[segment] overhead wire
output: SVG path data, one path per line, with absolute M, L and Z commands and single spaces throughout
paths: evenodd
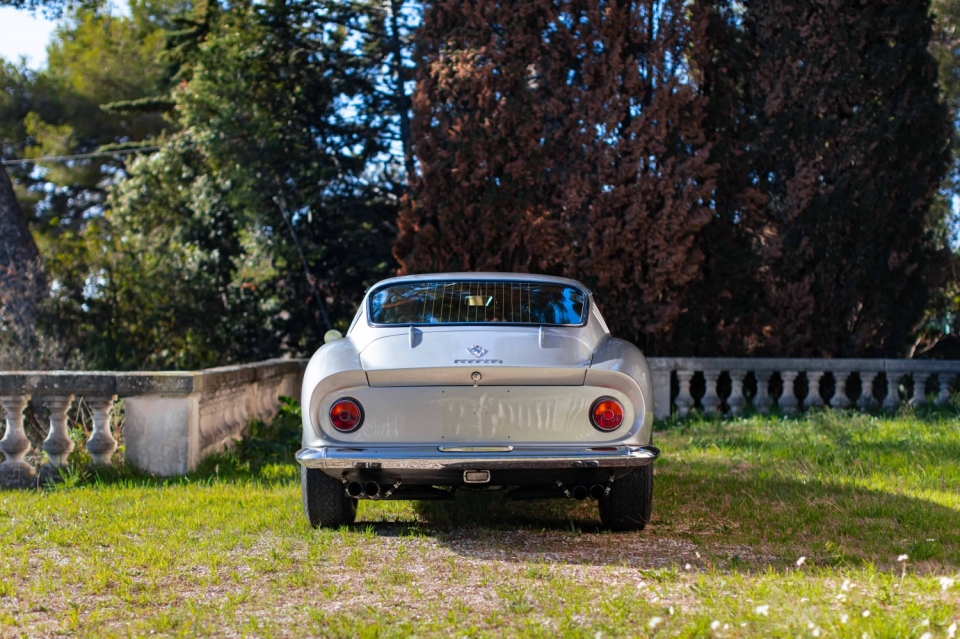
M 101 157 L 111 157 L 130 154 L 151 152 L 159 150 L 162 147 L 156 146 L 127 149 L 122 149 L 114 151 L 102 151 L 80 154 L 57 156 L 48 156 L 36 158 L 29 158 L 10 160 L 2 160 L 0 163 L 5 166 L 15 166 L 48 162 L 63 162 L 82 159 L 89 159 Z

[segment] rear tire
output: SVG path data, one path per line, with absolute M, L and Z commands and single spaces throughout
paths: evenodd
M 351 524 L 355 521 L 357 508 L 357 500 L 347 496 L 343 483 L 317 469 L 311 469 L 301 466 L 301 489 L 304 512 L 312 528 L 323 527 L 338 527 Z
M 653 496 L 653 463 L 634 471 L 618 479 L 611 485 L 609 494 L 599 500 L 599 512 L 604 527 L 616 531 L 642 530 L 650 520 L 652 514 Z

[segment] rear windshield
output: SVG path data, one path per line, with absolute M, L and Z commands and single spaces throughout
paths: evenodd
M 578 288 L 558 283 L 486 281 L 440 281 L 393 284 L 377 290 L 370 296 L 370 323 L 383 325 L 509 323 L 553 326 L 566 325 L 583 325 L 586 316 L 588 296 Z

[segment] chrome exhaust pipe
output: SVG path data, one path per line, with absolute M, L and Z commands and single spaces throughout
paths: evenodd
M 364 492 L 367 497 L 374 498 L 379 496 L 380 492 L 380 487 L 378 483 L 373 481 L 368 481 L 364 486 Z
M 361 483 L 356 481 L 353 481 L 348 483 L 346 487 L 346 491 L 348 496 L 355 499 L 360 498 L 363 494 L 363 487 Z
M 572 493 L 573 497 L 578 500 L 582 500 L 586 499 L 589 494 L 587 487 L 580 485 L 573 488 Z
M 590 487 L 589 493 L 591 498 L 599 500 L 606 494 L 606 489 L 603 485 L 595 484 Z

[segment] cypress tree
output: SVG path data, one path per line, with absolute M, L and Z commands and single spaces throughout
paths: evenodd
M 716 354 L 764 353 L 781 356 L 901 355 L 908 351 L 933 291 L 947 277 L 950 257 L 934 236 L 930 205 L 947 167 L 950 132 L 947 112 L 938 95 L 936 65 L 928 50 L 932 30 L 927 0 L 776 0 L 741 3 L 702 1 L 694 9 L 709 16 L 712 47 L 704 67 L 710 110 L 707 121 L 714 137 L 713 157 L 719 166 L 716 218 L 707 230 L 705 273 L 673 346 L 679 353 Z
M 405 272 L 453 270 L 511 270 L 544 272 L 579 277 L 595 288 L 608 320 L 617 332 L 655 350 L 683 310 L 685 288 L 696 278 L 702 257 L 697 235 L 712 216 L 709 203 L 713 182 L 702 125 L 704 104 L 697 90 L 696 47 L 701 46 L 700 23 L 690 21 L 682 0 L 616 3 L 599 0 L 471 2 L 440 0 L 427 6 L 418 39 L 418 82 L 414 97 L 413 135 L 421 173 L 399 218 L 399 239 L 394 251 Z

